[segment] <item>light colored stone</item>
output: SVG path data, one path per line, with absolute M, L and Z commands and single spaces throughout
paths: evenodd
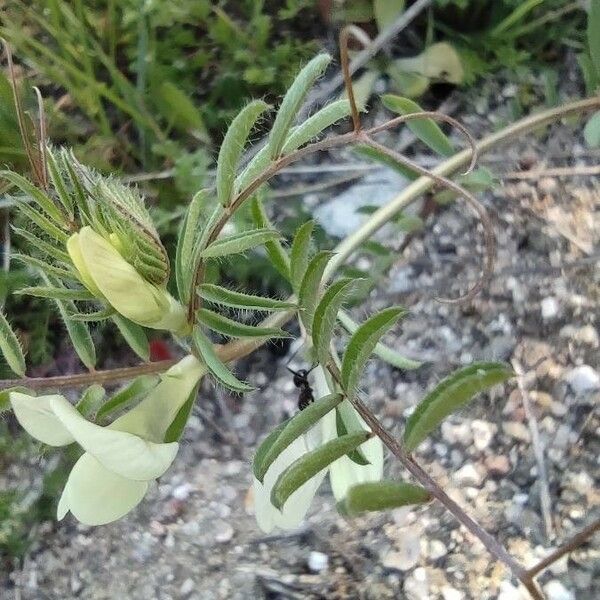
M 559 315 L 560 307 L 558 301 L 553 297 L 547 297 L 542 300 L 540 305 L 541 309 L 541 313 L 542 319 L 546 321 L 555 319 Z
M 328 555 L 321 552 L 315 551 L 311 551 L 309 555 L 308 561 L 308 566 L 311 571 L 315 573 L 321 572 L 327 569 L 329 565 L 329 559 Z
M 526 425 L 520 422 L 514 421 L 510 421 L 503 424 L 502 427 L 505 434 L 513 438 L 523 442 L 530 443 L 530 432 Z
M 547 195 L 551 195 L 557 192 L 558 188 L 558 183 L 556 179 L 552 177 L 541 177 L 537 185 L 540 192 Z
M 495 475 L 506 475 L 510 471 L 511 467 L 510 461 L 507 456 L 503 455 L 493 455 L 485 458 L 484 463 L 490 474 Z
M 576 394 L 583 394 L 600 389 L 600 376 L 590 365 L 581 365 L 574 368 L 565 375 L 566 380 Z
M 429 542 L 428 555 L 431 560 L 436 560 L 443 557 L 447 554 L 448 550 L 446 546 L 441 540 L 434 539 Z
M 406 579 L 404 583 L 404 590 L 407 600 L 430 600 L 429 585 L 426 569 L 419 567 L 412 572 Z
M 441 431 L 444 441 L 449 444 L 460 444 L 464 446 L 469 446 L 473 441 L 473 436 L 468 423 L 454 424 L 448 421 L 444 421 L 441 426 Z
M 560 581 L 556 580 L 551 580 L 544 586 L 544 590 L 549 600 L 575 600 L 575 595 L 565 587 Z
M 441 588 L 441 592 L 443 600 L 463 600 L 465 597 L 464 593 L 452 587 L 448 586 L 444 586 Z
M 421 543 L 422 531 L 421 527 L 415 526 L 411 526 L 402 529 L 396 540 L 397 550 L 388 552 L 383 559 L 383 563 L 386 568 L 395 569 L 401 571 L 408 571 L 414 568 L 419 561 L 421 552 Z
M 181 598 L 185 598 L 189 596 L 195 590 L 195 584 L 192 578 L 186 578 L 180 587 L 179 594 Z
M 229 523 L 225 521 L 220 520 L 216 523 L 216 527 L 215 540 L 219 543 L 226 543 L 230 541 L 233 537 L 234 533 L 234 529 Z
M 190 494 L 193 490 L 193 486 L 188 483 L 184 483 L 174 488 L 171 495 L 177 500 L 184 501 L 189 498 Z
M 482 451 L 490 446 L 490 444 L 496 430 L 496 426 L 494 424 L 481 420 L 477 419 L 472 421 L 471 428 L 473 435 L 473 442 L 477 450 Z
M 457 485 L 464 486 L 468 485 L 479 486 L 483 483 L 483 477 L 472 463 L 467 463 L 452 475 L 452 479 Z

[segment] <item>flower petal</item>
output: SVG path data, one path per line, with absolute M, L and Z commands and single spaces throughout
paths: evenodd
M 79 249 L 85 269 L 99 290 L 115 310 L 136 323 L 153 328 L 177 331 L 184 329 L 186 325 L 186 316 L 182 306 L 178 303 L 164 290 L 157 287 L 145 280 L 131 264 L 125 260 L 113 245 L 98 234 L 91 227 L 87 226 L 79 231 Z
M 199 381 L 207 372 L 207 367 L 191 355 L 184 358 L 162 375 L 162 380 L 154 390 L 141 402 L 131 410 L 114 421 L 108 428 L 138 435 L 153 442 L 162 442 L 167 430 L 175 418 L 179 410 L 189 397 Z
M 86 420 L 67 400 L 60 396 L 52 396 L 50 402 L 51 408 L 62 424 L 82 447 L 96 458 L 103 466 L 117 474 L 128 479 L 140 481 L 146 481 L 157 478 L 165 472 L 174 459 L 178 450 L 178 443 L 163 444 L 147 441 L 133 434 L 98 426 Z
M 85 453 L 73 467 L 59 502 L 57 513 L 57 517 L 60 521 L 66 514 L 70 510 L 79 521 L 87 525 L 100 525 L 112 522 L 122 517 L 130 511 L 142 500 L 148 489 L 148 482 L 133 481 L 125 478 L 107 469 L 90 454 Z
M 60 398 L 66 402 L 62 396 L 49 395 L 36 397 L 17 392 L 11 392 L 9 396 L 14 413 L 21 426 L 34 438 L 46 444 L 53 446 L 63 446 L 74 442 L 75 438 L 54 414 L 51 407 L 51 399 Z
M 382 480 L 383 472 L 383 446 L 379 437 L 373 437 L 361 446 L 361 452 L 370 464 L 366 465 L 359 465 L 345 455 L 330 465 L 329 471 L 332 490 L 336 501 L 341 501 L 346 495 L 349 488 L 359 483 Z M 324 442 L 337 437 L 336 417 L 335 411 L 331 411 L 321 419 Z M 360 416 L 354 411 L 358 420 L 365 430 L 369 430 Z
M 66 245 L 68 253 L 79 274 L 79 276 L 82 282 L 88 289 L 91 292 L 98 297 L 101 298 L 102 294 L 94 282 L 85 264 L 81 251 L 80 242 L 81 242 L 79 234 L 75 232 L 68 240 Z
M 254 489 L 255 515 L 259 526 L 265 533 L 269 533 L 276 527 L 283 529 L 293 529 L 299 526 L 305 517 L 314 497 L 326 474 L 327 468 L 308 481 L 291 495 L 280 512 L 270 503 L 271 490 L 280 474 L 293 462 L 309 450 L 305 436 L 301 436 L 289 445 L 273 463 L 265 475 L 263 485 L 255 478 L 253 483 Z

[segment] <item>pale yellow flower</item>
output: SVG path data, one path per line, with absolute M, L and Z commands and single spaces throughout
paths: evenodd
M 82 283 L 96 296 L 107 301 L 117 312 L 134 322 L 149 328 L 169 330 L 180 334 L 187 333 L 186 311 L 163 287 L 159 287 L 149 282 L 129 263 L 125 260 L 114 245 L 87 225 L 70 237 L 67 243 L 67 250 L 79 274 Z
M 59 502 L 57 515 L 60 520 L 70 511 L 84 524 L 99 525 L 119 519 L 135 507 L 145 495 L 151 481 L 159 477 L 169 468 L 177 453 L 179 444 L 175 442 L 165 443 L 165 434 L 181 408 L 206 372 L 206 367 L 193 356 L 188 356 L 164 373 L 158 386 L 139 404 L 106 427 L 89 422 L 61 394 L 36 397 L 16 392 L 10 393 L 10 401 L 18 421 L 31 436 L 51 446 L 62 446 L 77 442 L 85 451 L 73 467 Z

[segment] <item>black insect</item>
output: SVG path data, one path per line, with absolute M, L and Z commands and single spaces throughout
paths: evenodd
M 293 375 L 293 382 L 295 387 L 299 389 L 298 408 L 301 411 L 305 409 L 310 403 L 314 402 L 313 390 L 308 381 L 308 374 L 318 365 L 314 365 L 310 370 L 303 369 L 296 371 L 286 367 Z

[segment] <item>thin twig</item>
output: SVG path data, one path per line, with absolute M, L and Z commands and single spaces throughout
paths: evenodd
M 546 169 L 522 171 L 514 171 L 499 175 L 499 179 L 532 179 L 537 180 L 546 177 L 570 177 L 583 176 L 600 175 L 600 165 L 580 165 L 571 167 L 558 167 Z
M 353 123 L 353 129 L 355 133 L 359 131 L 361 127 L 360 113 L 357 106 L 350 70 L 349 51 L 349 38 L 352 37 L 361 43 L 364 42 L 362 30 L 352 24 L 343 28 L 340 33 L 339 38 L 340 55 L 341 69 L 344 82 L 344 86 L 347 94 L 351 109 L 351 115 Z
M 529 396 L 524 384 L 524 373 L 519 361 L 513 360 L 512 365 L 517 376 L 517 383 L 531 435 L 531 439 L 538 470 L 538 478 L 540 489 L 540 506 L 545 527 L 547 540 L 553 540 L 554 534 L 552 519 L 552 510 L 548 480 L 544 456 L 544 448 L 540 439 L 538 426 L 530 403 Z
M 369 46 L 356 55 L 349 65 L 349 74 L 352 75 L 361 68 L 383 48 L 390 41 L 402 31 L 426 8 L 434 1 L 432 0 L 418 0 L 405 11 L 387 28 L 383 31 L 373 40 Z M 344 75 L 338 74 L 330 80 L 317 88 L 308 98 L 301 110 L 299 116 L 300 121 L 306 118 L 314 108 L 332 95 L 344 82 Z
M 600 517 L 571 538 L 561 546 L 547 556 L 531 568 L 527 569 L 526 574 L 527 578 L 532 578 L 560 559 L 564 555 L 568 554 L 582 545 L 597 532 L 600 531 Z
M 478 281 L 463 295 L 455 299 L 441 298 L 435 298 L 439 301 L 452 304 L 470 301 L 489 281 L 493 273 L 495 250 L 495 240 L 491 220 L 484 206 L 467 190 L 444 176 L 432 174 L 429 170 L 408 159 L 402 155 L 374 141 L 366 135 L 361 136 L 364 143 L 402 165 L 406 166 L 424 176 L 430 177 L 443 186 L 453 191 L 463 198 L 476 213 L 483 225 L 486 250 L 486 258 L 482 274 Z

